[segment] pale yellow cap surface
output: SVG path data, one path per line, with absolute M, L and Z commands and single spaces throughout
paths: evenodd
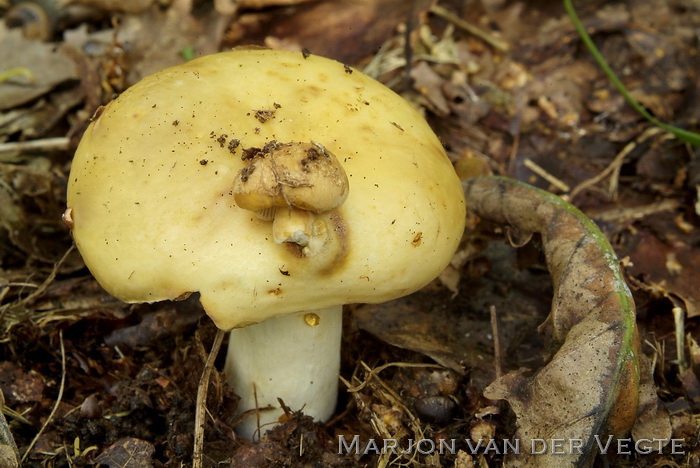
M 104 108 L 88 128 L 74 158 L 68 189 L 68 207 L 72 209 L 74 239 L 89 269 L 106 291 L 127 302 L 155 302 L 199 291 L 204 308 L 221 329 L 241 327 L 278 315 L 348 303 L 386 301 L 415 291 L 434 279 L 447 265 L 460 240 L 464 226 L 465 206 L 461 185 L 437 137 L 416 111 L 398 95 L 370 78 L 335 61 L 293 52 L 266 50 L 239 50 L 207 56 L 160 72 L 142 80 Z M 245 165 L 241 158 L 243 148 L 262 147 L 271 141 L 316 141 L 337 157 L 349 179 L 349 194 L 340 208 L 317 216 L 335 235 L 328 254 L 300 258 L 298 250 L 273 242 L 271 223 L 236 205 L 231 189 L 235 176 Z

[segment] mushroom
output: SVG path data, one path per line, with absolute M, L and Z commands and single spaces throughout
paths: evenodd
M 464 231 L 465 205 L 461 184 L 439 140 L 419 114 L 407 102 L 381 84 L 348 66 L 317 56 L 286 51 L 243 49 L 206 56 L 147 77 L 97 112 L 82 139 L 71 166 L 67 202 L 74 240 L 92 274 L 109 293 L 129 303 L 174 300 L 196 291 L 204 309 L 220 329 L 231 330 L 225 373 L 240 397 L 239 412 L 248 411 L 236 431 L 253 438 L 276 423 L 283 414 L 278 399 L 287 406 L 325 422 L 334 412 L 337 394 L 343 304 L 363 302 L 380 303 L 414 292 L 436 278 L 450 260 Z

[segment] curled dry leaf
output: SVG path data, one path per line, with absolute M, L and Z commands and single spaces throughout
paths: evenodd
M 484 219 L 509 225 L 521 231 L 540 233 L 554 287 L 554 297 L 550 315 L 540 328 L 552 344 L 554 354 L 544 367 L 529 377 L 522 371 L 512 372 L 494 381 L 484 392 L 488 398 L 508 400 L 517 416 L 518 432 L 522 449 L 521 455 L 512 457 L 507 463 L 517 466 L 586 466 L 597 452 L 596 435 L 604 446 L 608 434 L 622 436 L 630 430 L 636 418 L 639 405 L 639 340 L 636 327 L 634 303 L 612 248 L 595 224 L 577 209 L 552 194 L 513 180 L 495 177 L 485 177 L 465 181 L 465 192 L 471 210 Z M 529 453 L 533 439 L 554 439 L 581 440 L 581 453 L 576 449 L 565 455 L 547 453 L 535 456 Z
M 74 63 L 60 48 L 36 39 L 28 39 L 23 36 L 21 31 L 17 29 L 8 29 L 2 21 L 0 23 L 0 75 L 13 69 L 26 70 L 26 73 L 18 74 L 0 83 L 0 111 L 10 109 L 27 103 L 47 93 L 60 84 L 78 78 Z

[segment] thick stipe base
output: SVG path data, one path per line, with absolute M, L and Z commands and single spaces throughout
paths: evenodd
M 279 397 L 288 408 L 294 411 L 300 410 L 317 420 L 326 421 L 332 416 L 336 406 L 340 360 L 340 348 L 342 329 L 342 306 L 301 312 L 269 320 L 262 323 L 231 331 L 225 370 L 228 382 L 240 397 L 239 414 L 250 411 L 236 428 L 237 434 L 256 441 L 262 434 L 276 425 L 283 412 L 278 401 Z M 306 314 L 315 314 L 319 319 L 318 324 L 313 325 L 314 317 Z

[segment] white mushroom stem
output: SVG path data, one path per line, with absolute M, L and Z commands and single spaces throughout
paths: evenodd
M 240 414 L 249 411 L 236 428 L 237 434 L 256 441 L 265 431 L 273 428 L 284 413 L 279 404 L 279 397 L 290 410 L 302 410 L 304 414 L 325 422 L 333 415 L 336 406 L 340 360 L 340 348 L 342 328 L 342 306 L 335 306 L 330 308 L 296 313 L 268 320 L 259 324 L 232 330 L 225 367 L 227 381 L 241 398 L 238 409 Z

